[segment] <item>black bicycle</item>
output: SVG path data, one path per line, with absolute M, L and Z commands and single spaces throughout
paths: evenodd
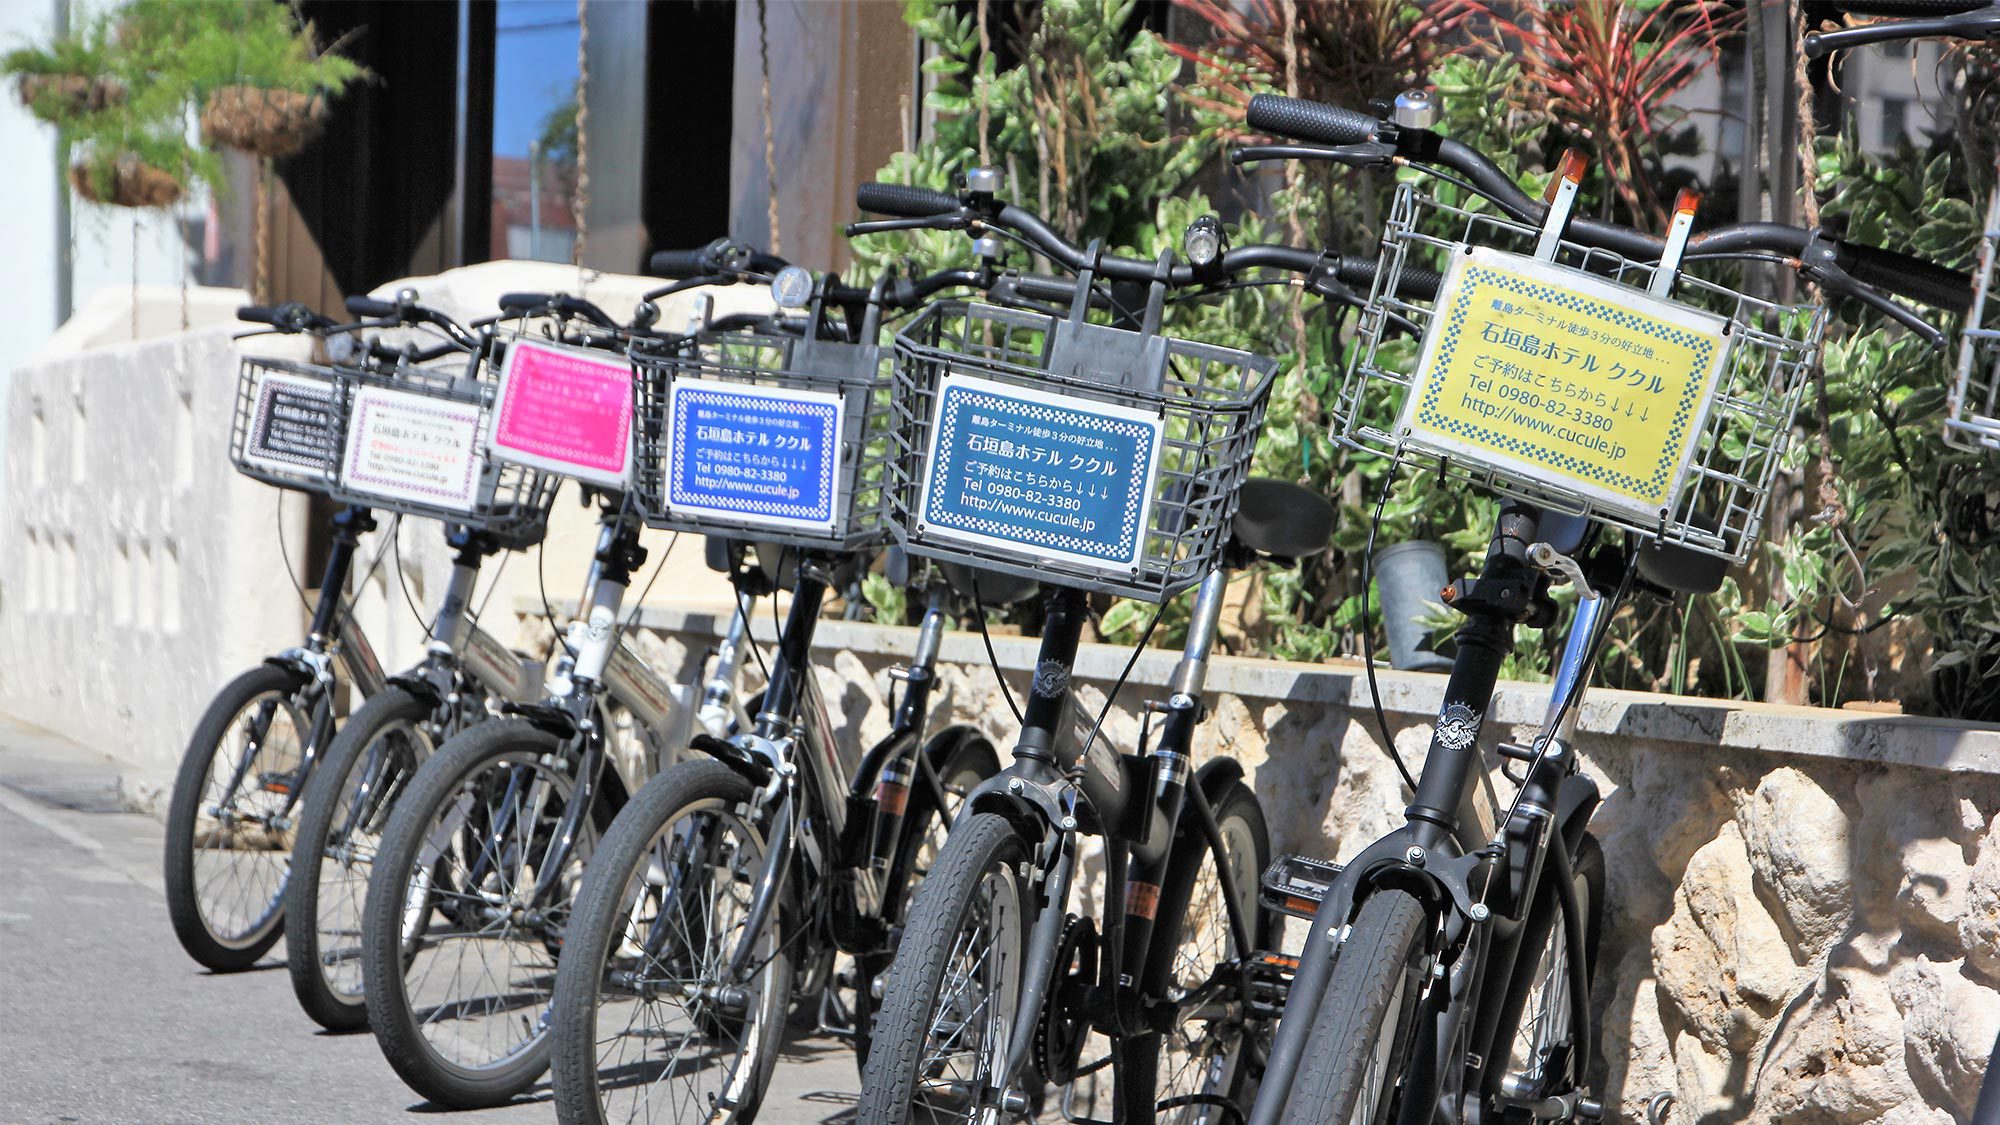
M 1961 312 L 1971 296 L 1967 278 L 1917 259 L 1774 223 L 1741 224 L 1688 237 L 1693 204 L 1667 239 L 1566 214 L 1574 180 L 1548 204 L 1530 199 L 1482 155 L 1429 129 L 1435 110 L 1421 93 L 1399 100 L 1396 120 L 1264 94 L 1250 103 L 1251 126 L 1300 142 L 1243 154 L 1418 168 L 1475 188 L 1495 206 L 1478 213 L 1429 200 L 1412 183 L 1400 187 L 1384 239 L 1382 262 L 1335 415 L 1335 437 L 1506 495 L 1480 575 L 1453 583 L 1444 600 L 1464 618 L 1443 703 L 1404 824 L 1343 866 L 1286 856 L 1265 877 L 1269 899 L 1312 921 L 1250 1122 L 1265 1123 L 1597 1119 L 1604 1109 L 1590 1091 L 1595 1036 L 1589 1000 L 1603 902 L 1604 854 L 1586 829 L 1599 795 L 1572 752 L 1575 720 L 1612 612 L 1635 590 L 1666 596 L 1712 591 L 1756 541 L 1765 499 L 1826 324 L 1822 303 L 1782 304 L 1698 275 L 1708 262 L 1782 262 L 1827 295 L 1858 299 L 1937 345 L 1943 335 L 1877 289 Z M 1384 407 L 1423 395 L 1449 366 L 1409 375 L 1376 349 L 1387 323 L 1506 336 L 1498 320 L 1543 282 L 1555 287 L 1525 315 L 1547 318 L 1558 338 L 1585 314 L 1632 325 L 1663 316 L 1691 326 L 1679 339 L 1714 366 L 1682 391 L 1696 421 L 1681 429 L 1683 482 L 1651 510 L 1579 487 L 1553 469 L 1536 473 L 1474 445 L 1425 435 L 1435 395 L 1399 414 Z M 1550 628 L 1558 617 L 1550 585 L 1568 581 L 1579 593 L 1543 727 L 1530 745 L 1498 747 L 1519 788 L 1503 811 L 1491 806 L 1478 737 L 1517 624 Z M 1511 418 L 1550 419 L 1550 433 L 1599 433 L 1592 419 L 1626 405 L 1583 397 L 1564 350 L 1540 347 L 1519 371 L 1483 358 L 1508 406 L 1485 406 L 1486 384 L 1468 384 L 1465 401 Z M 1435 307 L 1393 295 L 1398 270 L 1436 264 L 1450 271 Z M 1488 306 L 1476 269 L 1510 288 Z M 1716 274 L 1743 285 L 1742 272 Z
M 1013 765 L 975 792 L 918 896 L 891 969 L 864 1074 L 858 1121 L 993 1120 L 1038 1114 L 1046 1083 L 1060 1087 L 1064 1117 L 1088 1121 L 1103 1075 L 1110 1078 L 1111 1120 L 1224 1121 L 1254 1079 L 1280 968 L 1255 886 L 1271 852 L 1264 816 L 1238 762 L 1221 756 L 1193 769 L 1191 737 L 1206 712 L 1202 688 L 1231 573 L 1259 558 L 1285 563 L 1323 550 L 1334 521 L 1328 501 L 1302 486 L 1247 477 L 1276 362 L 1247 353 L 1168 337 L 1160 328 L 1169 290 L 1223 289 L 1262 267 L 1300 274 L 1309 293 L 1349 302 L 1374 279 L 1374 264 L 1280 246 L 1227 247 L 1212 216 L 1189 228 L 1187 260 L 1137 261 L 1069 245 L 1030 211 L 995 200 L 998 175 L 974 170 L 961 197 L 882 183 L 861 189 L 861 209 L 902 218 L 850 227 L 853 232 L 920 226 L 1016 239 L 1076 274 L 1074 281 L 1023 277 L 1008 292 L 1058 304 L 1050 313 L 952 301 L 934 306 L 898 336 L 902 443 L 897 535 L 912 553 L 1041 578 L 1052 586 Z M 1183 654 L 1133 753 L 1117 753 L 1100 734 L 1110 700 L 1092 716 L 1070 687 L 1092 591 L 1158 601 L 1195 591 Z M 1094 917 L 1070 904 L 1087 835 L 1104 839 L 1104 907 Z M 1086 1059 L 1093 1036 L 1108 1040 L 1108 1051 Z M 1092 308 L 1110 311 L 1111 324 L 1090 321 Z
M 561 1120 L 578 1123 L 697 1114 L 712 1121 L 753 1119 L 773 1069 L 791 996 L 815 1006 L 820 1028 L 852 1036 L 864 1058 L 877 989 L 913 886 L 921 884 L 964 795 L 1000 769 L 995 749 L 976 728 L 958 724 L 927 736 L 937 656 L 946 622 L 980 604 L 1001 606 L 1033 594 L 1033 581 L 919 567 L 912 587 L 926 605 L 888 735 L 855 758 L 836 739 L 810 655 L 816 622 L 829 594 L 844 590 L 881 545 L 889 433 L 880 421 L 890 404 L 879 318 L 951 286 L 990 282 L 988 267 L 850 288 L 725 241 L 700 251 L 656 254 L 651 269 L 689 285 L 769 280 L 782 303 L 807 310 L 803 319 L 702 333 L 687 346 L 637 351 L 646 431 L 661 454 L 642 476 L 649 521 L 660 527 L 757 538 L 757 557 L 793 597 L 752 725 L 731 737 L 697 736 L 697 758 L 665 771 L 637 792 L 606 834 L 584 880 L 564 946 L 550 1019 L 555 1031 L 554 1087 Z M 719 441 L 718 464 L 755 473 L 773 472 L 762 443 L 735 439 L 772 401 L 811 407 L 836 401 L 846 413 L 803 445 L 782 426 L 777 444 L 809 466 L 821 454 L 843 497 L 818 529 L 767 522 L 767 496 L 783 495 L 783 482 L 754 476 L 736 513 L 686 502 L 669 457 L 690 442 Z M 701 436 L 685 423 L 689 419 L 730 436 Z M 852 972 L 836 973 L 835 957 L 851 957 Z M 681 394 L 708 396 L 676 409 Z

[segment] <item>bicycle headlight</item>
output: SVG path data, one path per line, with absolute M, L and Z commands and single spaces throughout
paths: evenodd
M 1219 220 L 1212 213 L 1199 217 L 1189 224 L 1184 234 L 1184 251 L 1188 259 L 1197 267 L 1206 267 L 1218 259 L 1225 248 L 1225 237 Z

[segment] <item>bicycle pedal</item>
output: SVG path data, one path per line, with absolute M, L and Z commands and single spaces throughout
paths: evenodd
M 1342 865 L 1301 855 L 1281 855 L 1272 862 L 1263 875 L 1260 888 L 1260 899 L 1264 907 L 1292 917 L 1310 919 L 1315 915 L 1329 888 L 1342 869 Z
M 293 792 L 292 777 L 291 773 L 266 773 L 259 776 L 259 787 L 262 791 L 285 795 L 289 795 Z
M 1297 957 L 1265 950 L 1254 955 L 1246 963 L 1245 1001 L 1253 1018 L 1275 1019 L 1281 1016 L 1288 1000 L 1291 983 L 1296 974 L 1299 962 Z

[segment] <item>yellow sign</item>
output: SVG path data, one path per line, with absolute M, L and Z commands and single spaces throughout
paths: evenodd
M 1613 511 L 1650 522 L 1672 505 L 1706 418 L 1713 387 L 1733 341 L 1727 320 L 1578 271 L 1499 250 L 1478 248 L 1452 257 L 1398 428 L 1411 444 L 1481 465 L 1533 485 L 1579 494 Z

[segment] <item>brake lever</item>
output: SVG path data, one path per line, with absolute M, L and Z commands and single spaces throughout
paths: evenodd
M 1320 160 L 1338 163 L 1355 168 L 1388 167 L 1393 165 L 1398 149 L 1393 145 L 1379 140 L 1339 146 L 1325 146 L 1294 144 L 1279 144 L 1242 146 L 1231 150 L 1230 159 L 1233 165 L 1275 160 Z
M 957 215 L 859 221 L 846 224 L 844 228 L 845 236 L 851 238 L 861 235 L 917 229 L 945 230 L 966 230 L 971 223 L 963 214 Z

